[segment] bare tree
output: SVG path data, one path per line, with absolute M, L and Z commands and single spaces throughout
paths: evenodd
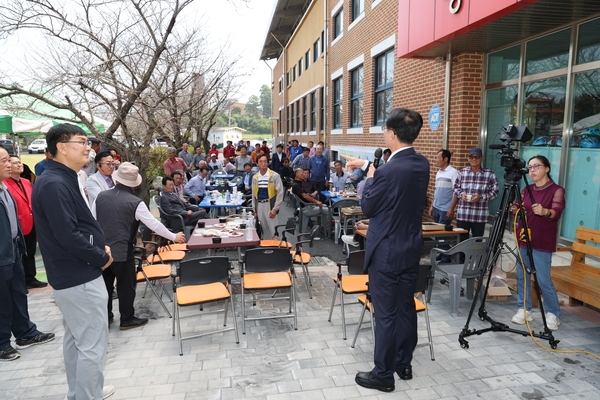
M 31 57 L 28 80 L 20 80 L 20 86 L 14 85 L 10 74 L 0 69 L 0 98 L 23 94 L 57 109 L 70 111 L 76 116 L 68 122 L 82 122 L 96 136 L 109 146 L 114 147 L 127 159 L 135 161 L 143 173 L 149 164 L 149 146 L 156 131 L 165 137 L 182 131 L 172 127 L 167 130 L 161 118 L 155 118 L 159 110 L 148 108 L 150 98 L 158 93 L 157 88 L 173 94 L 174 86 L 167 90 L 166 85 L 172 83 L 182 89 L 194 80 L 192 71 L 186 71 L 185 78 L 174 81 L 162 80 L 158 76 L 173 77 L 172 71 L 178 69 L 173 55 L 198 38 L 193 31 L 191 37 L 176 30 L 176 24 L 193 0 L 90 0 L 68 1 L 34 0 L 4 0 L 0 5 L 0 37 L 5 37 L 17 31 L 30 30 L 41 32 L 45 38 L 43 56 Z M 99 131 L 94 122 L 94 115 L 108 119 L 111 123 L 104 132 Z M 148 201 L 148 186 L 144 172 L 141 193 L 144 200 Z M 163 109 L 168 109 L 166 97 Z

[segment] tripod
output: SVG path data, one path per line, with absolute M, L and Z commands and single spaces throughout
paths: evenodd
M 510 207 L 516 198 L 522 211 L 520 212 L 523 229 L 523 236 L 518 239 L 525 241 L 530 268 L 526 271 L 535 277 L 536 273 L 527 222 L 523 215 L 525 211 L 523 207 L 523 203 L 518 184 L 519 180 L 523 178 L 533 204 L 534 202 L 533 195 L 527 184 L 525 176 L 521 170 L 512 168 L 506 168 L 505 179 L 506 177 L 501 199 L 490 234 L 490 238 L 487 244 L 486 255 L 482 262 L 485 267 L 481 270 L 479 281 L 466 323 L 459 335 L 459 342 L 462 348 L 469 348 L 469 343 L 465 338 L 469 336 L 481 334 L 492 331 L 509 332 L 528 336 L 530 332 L 510 328 L 508 325 L 494 320 L 490 317 L 485 309 L 485 302 L 492 274 L 492 269 L 500 255 L 503 244 L 503 236 L 507 221 L 510 215 Z M 548 340 L 552 349 L 556 349 L 559 341 L 554 339 L 552 332 L 547 325 L 543 302 L 541 300 L 539 304 L 545 331 L 530 333 L 535 337 Z M 482 299 L 478 312 L 479 319 L 490 322 L 491 327 L 483 329 L 469 329 L 469 324 L 473 315 L 479 295 Z M 535 279 L 535 288 L 538 298 L 541 299 L 541 292 L 537 278 Z M 488 274 L 486 285 L 482 284 L 486 274 Z M 483 289 L 483 294 L 479 294 Z

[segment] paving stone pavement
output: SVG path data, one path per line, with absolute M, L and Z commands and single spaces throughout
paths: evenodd
M 111 399 L 263 399 L 272 400 L 305 399 L 309 400 L 362 398 L 371 399 L 600 399 L 600 361 L 590 355 L 548 352 L 539 347 L 528 337 L 507 333 L 490 333 L 469 337 L 470 349 L 462 349 L 457 341 L 458 335 L 465 323 L 470 301 L 461 297 L 459 317 L 450 316 L 448 310 L 448 288 L 436 281 L 430 307 L 430 318 L 434 339 L 435 361 L 430 361 L 428 346 L 417 347 L 413 362 L 414 379 L 407 381 L 396 380 L 396 391 L 388 394 L 359 387 L 354 382 L 355 373 L 373 368 L 373 343 L 368 322 L 364 325 L 354 349 L 350 345 L 361 308 L 357 305 L 347 306 L 348 340 L 343 340 L 339 306 L 335 307 L 331 324 L 327 320 L 333 288 L 332 278 L 337 272 L 334 262 L 310 266 L 313 298 L 309 300 L 300 271 L 298 278 L 298 331 L 292 330 L 291 319 L 255 321 L 247 324 L 247 335 L 240 334 L 240 343 L 236 345 L 232 331 L 183 342 L 183 356 L 179 356 L 178 343 L 171 333 L 171 321 L 150 292 L 142 299 L 144 284 L 138 286 L 136 304 L 138 313 L 151 317 L 150 323 L 141 328 L 121 332 L 115 323 L 110 330 L 108 355 L 105 370 L 105 382 L 117 388 Z M 21 350 L 22 357 L 16 361 L 0 363 L 0 399 L 63 399 L 67 391 L 62 352 L 63 330 L 60 313 L 52 299 L 52 290 L 33 290 L 29 296 L 29 309 L 32 319 L 43 332 L 56 332 L 57 339 L 50 343 Z M 600 326 L 566 311 L 561 318 L 561 326 L 554 336 L 560 340 L 559 350 L 582 349 L 600 354 Z M 222 326 L 222 317 L 218 314 L 182 320 L 183 333 Z M 508 323 L 516 310 L 516 295 L 505 301 L 488 303 L 487 310 L 497 320 Z M 285 302 L 259 301 L 258 306 L 265 312 L 287 307 Z M 424 319 L 419 316 L 419 338 L 427 340 Z M 534 310 L 533 328 L 541 330 L 541 317 Z M 476 318 L 471 323 L 470 328 L 483 328 L 489 326 Z M 240 300 L 239 295 L 235 300 L 239 327 Z M 199 311 L 190 307 L 183 314 Z

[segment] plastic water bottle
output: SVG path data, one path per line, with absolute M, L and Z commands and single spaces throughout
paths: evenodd
M 247 224 L 246 227 L 245 231 L 246 241 L 252 241 L 253 239 L 252 227 L 251 226 Z
M 252 211 L 249 211 L 248 215 L 248 219 L 247 226 L 251 228 L 254 228 L 254 220 Z
M 241 219 L 242 219 L 242 223 L 246 223 L 247 221 L 247 214 L 245 209 L 243 209 Z
M 231 193 L 228 191 L 227 190 L 226 197 L 226 203 L 230 203 L 231 201 Z

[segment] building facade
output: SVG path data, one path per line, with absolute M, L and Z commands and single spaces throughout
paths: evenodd
M 381 127 L 391 109 L 401 106 L 418 110 L 426 121 L 415 145 L 417 150 L 433 161 L 438 149 L 447 148 L 453 152 L 452 164 L 458 168 L 467 165 L 467 150 L 478 145 L 484 149 L 484 164 L 495 171 L 502 185 L 505 170 L 500 164 L 499 150 L 490 150 L 488 145 L 499 144 L 502 127 L 511 124 L 527 127 L 533 134 L 531 141 L 515 143 L 520 157 L 526 160 L 537 154 L 545 155 L 552 162 L 552 178 L 566 188 L 567 206 L 561 222 L 560 237 L 571 241 L 577 225 L 600 229 L 600 2 L 589 0 L 331 0 L 277 0 L 262 55 L 263 59 L 278 59 L 273 74 L 273 109 L 279 112 L 273 133 L 282 143 L 296 138 L 301 143 L 323 140 L 331 150 L 333 158 L 346 154 L 372 159 L 374 150 L 382 146 Z M 319 38 L 319 59 L 314 61 L 314 45 Z M 499 199 L 490 204 L 490 214 L 495 215 Z M 306 52 L 311 51 L 310 64 L 306 69 Z

